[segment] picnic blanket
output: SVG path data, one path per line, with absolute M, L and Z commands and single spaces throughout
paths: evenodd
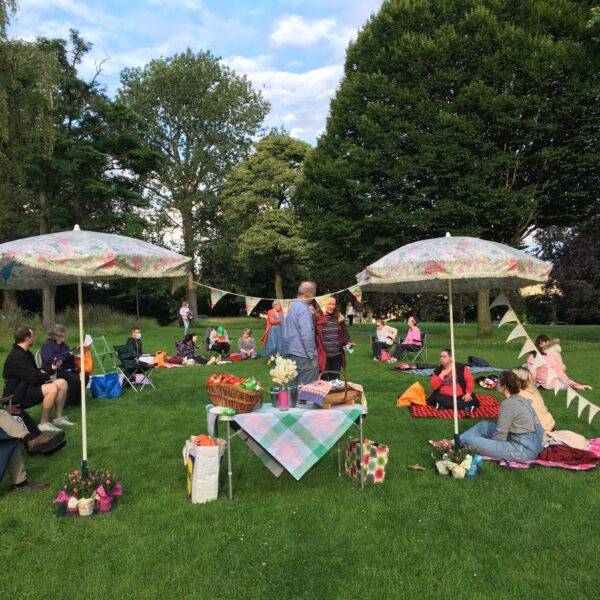
M 432 368 L 414 369 L 404 370 L 394 367 L 392 370 L 403 373 L 421 376 L 431 376 L 435 370 Z M 491 367 L 472 367 L 467 365 L 471 373 L 475 374 L 491 372 L 499 372 L 507 370 L 507 369 Z
M 593 469 L 597 467 L 599 461 L 575 464 L 570 464 L 562 462 L 551 461 L 538 459 L 524 463 L 515 462 L 503 460 L 498 461 L 494 458 L 484 457 L 485 460 L 496 461 L 502 467 L 516 469 L 527 469 L 533 466 L 543 466 L 578 471 L 584 471 Z M 589 452 L 600 458 L 600 438 L 593 438 L 589 440 Z M 543 450 L 540 455 L 544 454 Z
M 458 419 L 465 417 L 477 419 L 478 418 L 484 418 L 493 419 L 497 418 L 500 404 L 499 400 L 490 395 L 476 394 L 480 402 L 480 406 L 471 413 L 468 413 L 462 410 L 458 411 Z M 453 419 L 453 409 L 447 409 L 437 410 L 434 406 L 410 405 L 409 409 L 413 417 L 433 417 L 445 419 Z
M 342 406 L 328 410 L 291 409 L 287 411 L 280 411 L 268 405 L 250 413 L 234 415 L 233 419 L 242 429 L 279 463 L 297 480 L 298 480 L 329 451 L 366 409 L 359 405 Z

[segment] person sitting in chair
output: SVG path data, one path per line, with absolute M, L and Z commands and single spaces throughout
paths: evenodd
M 220 354 L 225 355 L 229 354 L 230 350 L 230 342 L 229 337 L 227 332 L 223 326 L 219 326 L 211 332 L 209 338 L 209 350 Z
M 383 319 L 376 319 L 376 336 L 372 337 L 372 346 L 373 360 L 380 360 L 382 350 L 388 350 L 393 344 L 397 336 L 397 329 L 386 325 Z
M 258 357 L 257 349 L 256 340 L 252 337 L 252 333 L 250 329 L 244 329 L 242 335 L 238 340 L 238 350 L 243 360 L 250 359 L 254 359 Z
M 68 346 L 65 342 L 66 334 L 66 329 L 63 325 L 55 324 L 48 332 L 48 338 L 41 347 L 40 351 L 41 361 L 41 368 L 50 375 L 56 375 L 56 378 L 65 380 L 68 385 L 67 399 L 65 405 L 67 407 L 80 406 L 80 384 L 79 369 L 76 367 L 74 351 L 70 350 Z M 85 375 L 86 384 L 89 379 L 89 375 Z
M 395 362 L 399 359 L 403 352 L 407 351 L 414 352 L 418 351 L 422 346 L 422 335 L 417 323 L 415 316 L 409 316 L 408 321 L 409 329 L 406 336 L 399 345 L 398 344 L 392 356 Z
M 139 358 L 143 354 L 142 341 L 142 335 L 141 331 L 139 327 L 133 327 L 131 330 L 131 335 L 127 340 L 125 344 L 131 346 L 135 358 Z
M 427 399 L 427 404 L 436 407 L 436 409 L 453 409 L 452 358 L 452 353 L 450 349 L 443 349 L 440 354 L 440 366 L 435 369 L 430 381 L 430 384 L 433 391 Z M 474 411 L 479 405 L 479 401 L 473 392 L 474 386 L 474 379 L 468 367 L 460 363 L 456 363 L 456 386 L 457 408 L 469 412 Z
M 197 345 L 198 334 L 194 333 L 187 333 L 181 341 L 180 340 L 175 343 L 177 350 L 177 357 L 186 360 L 192 360 L 198 364 L 206 364 L 207 360 L 204 356 L 196 356 L 195 351 L 201 346 Z
M 5 384 L 3 397 L 13 396 L 13 404 L 23 409 L 27 409 L 42 404 L 42 413 L 39 426 L 41 432 L 60 431 L 57 425 L 66 426 L 75 425 L 69 419 L 63 416 L 63 409 L 65 404 L 68 388 L 67 380 L 59 379 L 52 381 L 50 375 L 37 367 L 34 356 L 29 349 L 33 343 L 33 331 L 27 327 L 19 327 L 15 330 L 14 337 L 15 343 L 4 364 L 3 373 Z M 55 408 L 55 417 L 52 423 L 49 421 L 50 411 Z M 56 371 L 61 366 L 60 361 L 51 366 Z

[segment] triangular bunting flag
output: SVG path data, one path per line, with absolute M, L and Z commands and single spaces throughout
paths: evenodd
M 553 381 L 557 378 L 557 374 L 555 370 L 550 367 L 548 367 L 547 374 L 547 381 L 549 382 Z
M 529 352 L 535 351 L 537 349 L 536 348 L 533 342 L 529 339 L 527 339 L 524 344 L 519 354 L 519 358 L 520 357 Z
M 247 314 L 249 317 L 251 313 L 256 306 L 261 300 L 263 298 L 246 296 L 245 299 L 245 305 Z
M 523 326 L 519 324 L 513 330 L 509 335 L 506 341 L 508 342 L 514 339 L 527 336 L 527 334 Z
M 211 309 L 215 308 L 214 307 L 218 302 L 223 297 L 228 294 L 228 292 L 214 288 L 211 288 L 210 295 L 211 293 Z
M 518 319 L 516 315 L 512 309 L 509 309 L 502 318 L 498 326 L 499 327 L 509 322 L 518 322 Z
M 600 411 L 600 407 L 597 406 L 591 403 L 589 403 L 589 408 L 588 423 L 591 424 L 591 422 L 596 414 Z
M 325 294 L 327 295 L 320 296 L 315 298 L 315 299 L 323 312 L 324 313 L 325 313 L 327 304 L 330 298 L 331 298 L 331 294 Z
M 563 387 L 561 382 L 559 381 L 561 380 L 556 379 L 555 382 L 553 390 L 554 390 L 555 396 L 557 395 L 559 391 L 562 391 Z M 568 402 L 567 407 L 569 403 L 570 402 Z
M 352 294 L 355 298 L 357 302 L 361 302 L 362 300 L 362 291 L 360 287 L 361 286 L 356 285 L 349 288 L 348 289 Z
M 490 306 L 490 309 L 495 307 L 498 306 L 510 306 L 508 300 L 505 295 L 502 291 L 494 300 Z
M 580 417 L 583 411 L 588 404 L 587 400 L 581 396 L 579 396 L 578 399 L 578 417 Z
M 571 402 L 574 398 L 578 396 L 578 395 L 573 388 L 569 387 L 568 389 L 567 387 L 567 408 L 569 408 Z
M 181 287 L 185 285 L 187 281 L 187 277 L 178 277 L 172 279 L 171 291 L 171 295 L 172 295 Z
M 282 310 L 285 317 L 286 316 L 291 306 L 294 301 L 294 299 L 285 299 L 281 301 Z
M 533 366 L 536 367 L 546 366 L 546 361 L 541 353 L 537 352 L 535 358 L 533 362 Z

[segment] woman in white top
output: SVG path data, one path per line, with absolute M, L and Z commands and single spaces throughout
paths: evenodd
M 191 320 L 191 311 L 189 307 L 189 303 L 187 301 L 183 301 L 179 313 L 184 329 L 184 338 L 188 332 Z
M 349 325 L 349 326 L 353 326 L 354 314 L 354 307 L 352 303 L 353 302 L 348 302 L 346 308 L 346 318 L 348 319 Z

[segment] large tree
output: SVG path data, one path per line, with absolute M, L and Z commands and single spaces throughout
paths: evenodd
M 297 278 L 300 272 L 307 267 L 310 246 L 306 239 L 295 211 L 295 192 L 302 175 L 302 166 L 311 149 L 309 145 L 286 134 L 274 131 L 258 142 L 254 153 L 231 172 L 221 195 L 224 212 L 223 239 L 220 245 L 222 255 L 233 258 L 232 264 L 239 265 L 248 284 L 250 278 L 256 283 L 270 281 L 272 286 L 266 293 L 273 294 L 278 298 L 283 298 L 283 280 L 285 275 Z M 253 293 L 264 293 L 252 285 Z
M 119 98 L 138 113 L 148 126 L 146 138 L 150 146 L 162 153 L 163 161 L 148 182 L 147 187 L 151 198 L 163 219 L 167 218 L 176 226 L 183 241 L 183 252 L 200 262 L 202 257 L 202 244 L 214 238 L 216 221 L 220 212 L 218 197 L 228 171 L 246 157 L 253 138 L 258 132 L 269 106 L 260 93 L 253 90 L 249 81 L 231 70 L 209 52 L 194 53 L 189 49 L 184 53 L 168 58 L 154 60 L 144 67 L 124 70 L 122 74 Z M 197 312 L 197 302 L 192 270 L 186 293 L 193 310 Z
M 452 233 L 478 236 L 516 245 L 535 227 L 559 221 L 569 225 L 598 211 L 597 189 L 600 170 L 599 58 L 589 23 L 593 2 L 536 0 L 387 0 L 347 50 L 344 78 L 333 102 L 325 133 L 305 165 L 305 180 L 299 191 L 305 215 L 320 251 L 315 256 L 322 281 L 331 281 L 330 286 L 346 285 L 356 271 L 394 248 L 416 240 Z

